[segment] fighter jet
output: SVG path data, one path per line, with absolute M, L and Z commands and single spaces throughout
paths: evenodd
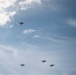
M 56 65 L 52 64 L 49 66 L 52 67 Z
M 22 22 L 18 23 L 22 26 L 24 23 Z
M 24 64 L 20 64 L 22 67 L 26 65 Z
M 46 60 L 42 60 L 43 63 L 48 61 L 46 61 Z

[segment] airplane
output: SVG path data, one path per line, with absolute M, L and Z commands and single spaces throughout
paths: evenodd
M 20 64 L 22 67 L 26 65 L 24 64 Z
M 52 67 L 56 65 L 52 64 L 49 66 Z
M 24 23 L 22 22 L 18 23 L 22 26 Z
M 48 61 L 46 61 L 46 60 L 42 60 L 43 63 Z

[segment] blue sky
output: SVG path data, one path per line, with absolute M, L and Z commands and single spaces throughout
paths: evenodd
M 0 75 L 23 75 L 27 74 L 28 75 L 75 75 L 76 73 L 76 33 L 76 8 L 75 10 L 76 5 L 76 1 L 74 0 L 0 0 Z M 23 63 L 27 65 L 25 67 L 21 67 L 20 64 Z M 45 60 L 43 59 L 47 60 L 47 62 L 43 64 L 41 61 L 41 60 Z M 51 68 L 49 65 L 51 64 L 55 64 L 55 66 Z M 21 26 L 19 24 L 21 21 L 25 23 Z

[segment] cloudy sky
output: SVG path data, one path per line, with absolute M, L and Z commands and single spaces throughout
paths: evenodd
M 0 75 L 40 75 L 76 75 L 76 0 L 0 0 Z M 27 65 L 25 67 L 21 67 L 20 64 L 23 63 Z M 42 63 L 41 60 L 45 60 L 44 59 L 48 61 L 46 63 Z M 24 22 L 24 24 L 22 26 L 18 23 L 20 22 Z M 51 64 L 54 64 L 55 66 L 51 68 L 49 65 Z

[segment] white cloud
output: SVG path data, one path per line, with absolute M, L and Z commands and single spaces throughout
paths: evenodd
M 1 12 L 0 15 L 0 26 L 2 26 L 6 24 L 6 23 L 11 21 L 11 18 L 17 13 L 15 11 L 9 12 L 4 11 L 6 12 Z
M 12 17 L 16 14 L 16 10 L 15 12 L 14 10 L 9 12 L 10 11 L 7 11 L 8 8 L 15 5 L 13 4 L 17 1 L 15 0 L 0 0 L 0 26 L 4 26 L 7 22 L 10 22 Z
M 21 6 L 21 10 L 25 10 L 32 7 L 34 4 L 39 5 L 40 5 L 40 9 L 47 9 L 53 11 L 54 11 L 62 10 L 63 6 L 60 4 L 59 3 L 59 2 L 63 2 L 64 1 L 56 0 L 23 0 L 25 1 L 20 1 L 19 4 Z
M 26 1 L 22 1 L 18 4 L 23 5 L 30 5 L 34 2 L 41 4 L 41 0 L 24 0 Z
M 29 8 L 30 6 L 31 8 L 30 4 L 31 5 L 34 3 L 41 4 L 41 0 L 26 0 L 22 1 L 18 4 L 21 6 L 21 10 L 25 10 Z
M 5 8 L 3 9 L 10 7 L 10 6 L 14 6 L 14 3 L 17 1 L 15 0 L 0 0 L 0 9 L 1 9 Z
M 67 24 L 72 26 L 76 27 L 76 19 L 75 19 L 69 18 L 71 19 L 67 19 L 66 22 Z
M 10 25 L 9 28 L 11 28 L 15 25 Z
M 27 34 L 35 32 L 35 30 L 31 29 L 26 29 L 22 32 L 25 34 Z
M 34 35 L 33 38 L 39 38 L 41 36 L 37 35 Z
M 36 38 L 43 39 L 55 42 L 59 42 L 59 40 L 54 38 L 46 37 L 39 35 L 34 35 L 33 38 Z

